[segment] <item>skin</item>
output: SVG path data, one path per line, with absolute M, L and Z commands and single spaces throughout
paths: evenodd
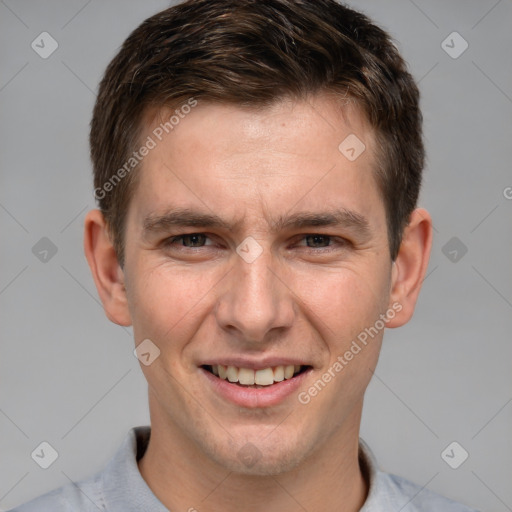
M 229 105 L 199 103 L 144 159 L 139 183 L 127 211 L 124 268 L 120 268 L 100 211 L 90 211 L 85 220 L 85 252 L 108 319 L 122 326 L 133 325 L 136 345 L 148 338 L 160 348 L 160 355 L 150 366 L 140 365 L 148 382 L 152 434 L 149 446 L 139 465 L 141 474 L 160 501 L 170 510 L 229 511 L 240 510 L 270 512 L 288 510 L 358 511 L 363 505 L 369 489 L 358 464 L 358 440 L 364 393 L 377 363 L 383 335 L 383 328 L 308 404 L 300 404 L 296 392 L 272 407 L 240 407 L 218 395 L 206 381 L 198 366 L 210 358 L 235 356 L 299 358 L 312 367 L 299 391 L 307 391 L 349 348 L 353 340 L 395 304 L 402 307 L 385 325 L 389 328 L 400 327 L 411 318 L 428 263 L 432 237 L 432 220 L 424 208 L 413 211 L 395 263 L 390 260 L 384 205 L 372 173 L 376 165 L 374 133 L 351 101 L 340 106 L 325 94 L 302 101 L 282 100 L 265 109 L 251 110 Z M 369 224 L 366 234 L 346 225 L 271 229 L 273 220 L 302 212 L 321 212 L 341 207 L 363 216 Z M 232 228 L 171 227 L 151 234 L 144 231 L 144 220 L 178 206 L 221 216 Z M 350 133 L 363 141 L 367 149 L 352 163 L 337 148 Z M 247 236 L 254 237 L 264 252 L 250 264 L 236 253 L 236 248 Z M 236 454 L 248 441 L 256 447 L 261 457 L 249 468 Z M 206 233 L 196 248 L 190 238 L 172 239 L 186 233 Z M 146 116 L 147 135 L 161 120 L 153 112 Z

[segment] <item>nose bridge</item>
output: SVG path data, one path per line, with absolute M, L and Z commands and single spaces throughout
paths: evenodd
M 272 256 L 268 250 L 264 251 L 252 261 L 244 259 L 242 250 L 239 251 L 242 256 L 237 256 L 234 263 L 234 267 L 229 274 L 229 279 L 224 289 L 217 308 L 217 320 L 222 328 L 230 330 L 236 330 L 240 338 L 251 342 L 264 341 L 268 332 L 277 328 L 289 327 L 293 319 L 293 309 L 290 296 L 286 288 L 277 276 Z

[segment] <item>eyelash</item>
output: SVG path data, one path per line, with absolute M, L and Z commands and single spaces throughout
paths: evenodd
M 309 237 L 319 237 L 324 239 L 328 239 L 329 242 L 336 242 L 343 247 L 351 245 L 351 242 L 346 239 L 329 235 L 317 233 L 308 233 L 301 236 L 301 241 L 306 239 Z M 211 240 L 205 233 L 197 232 L 192 233 L 186 233 L 168 238 L 163 243 L 166 248 L 171 247 L 176 242 L 182 240 L 186 237 L 203 236 Z M 319 252 L 319 249 L 325 249 L 321 252 L 326 253 L 336 249 L 331 243 L 329 245 L 322 247 L 316 247 L 301 246 L 314 252 Z M 195 249 L 201 249 L 205 247 L 210 247 L 213 245 L 204 245 L 196 247 L 189 247 L 180 245 L 178 250 Z

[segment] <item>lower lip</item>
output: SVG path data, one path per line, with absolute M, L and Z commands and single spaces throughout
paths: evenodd
M 278 405 L 288 397 L 296 392 L 312 369 L 311 368 L 290 379 L 284 380 L 269 386 L 258 388 L 254 388 L 244 387 L 219 378 L 204 368 L 200 368 L 201 372 L 213 388 L 213 390 L 224 398 L 234 403 L 239 406 L 249 408 L 263 408 Z

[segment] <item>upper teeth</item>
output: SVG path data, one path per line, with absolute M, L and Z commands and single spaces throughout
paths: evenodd
M 257 370 L 246 368 L 240 368 L 232 366 L 216 365 L 211 366 L 213 373 L 223 379 L 233 383 L 238 382 L 243 385 L 269 385 L 291 378 L 300 371 L 301 365 L 284 365 Z

